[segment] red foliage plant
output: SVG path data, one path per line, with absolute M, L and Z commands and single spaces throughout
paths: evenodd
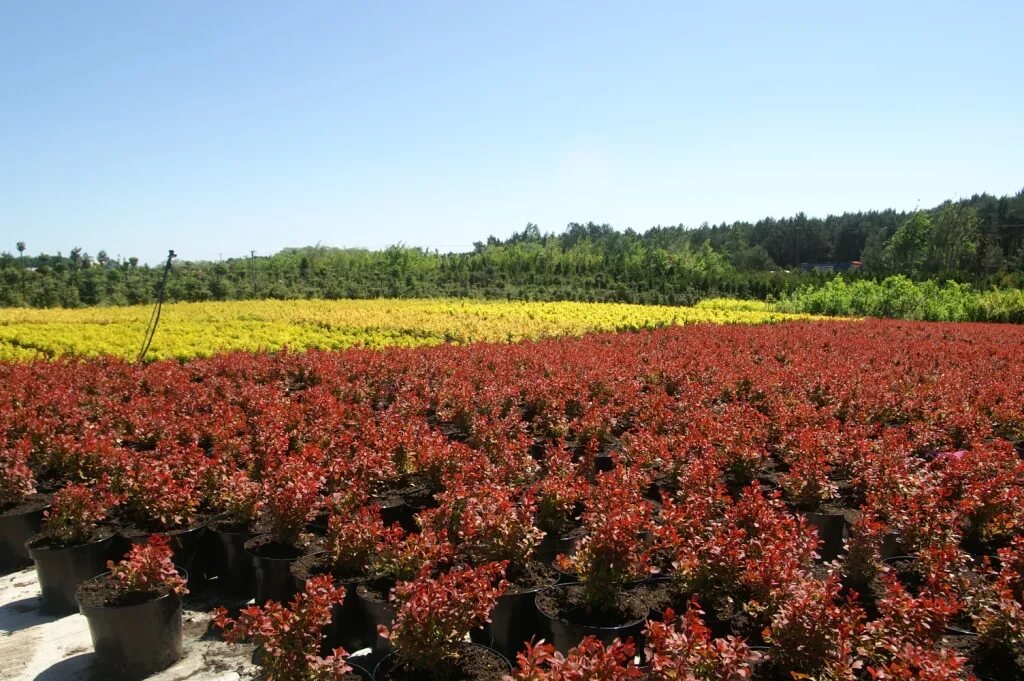
M 798 678 L 813 678 L 846 679 L 853 678 L 855 670 L 860 669 L 863 663 L 857 652 L 863 646 L 865 613 L 852 599 L 840 602 L 841 585 L 837 573 L 832 573 L 824 581 L 805 577 L 790 587 L 790 593 L 772 617 L 770 626 L 765 632 L 765 640 L 773 644 L 772 658 L 777 666 Z
M 692 681 L 745 681 L 751 677 L 754 667 L 762 658 L 761 654 L 752 650 L 743 640 L 733 637 L 713 639 L 709 628 L 704 624 L 699 604 L 694 597 L 681 619 L 677 619 L 676 614 L 671 608 L 666 609 L 661 622 L 648 621 L 646 633 L 646 655 L 650 670 L 649 681 L 675 681 L 683 678 Z
M 501 561 L 507 562 L 510 574 L 518 574 L 525 568 L 543 534 L 533 523 L 535 508 L 528 500 L 519 501 L 515 497 L 515 491 L 507 486 L 491 483 L 468 485 L 458 481 L 439 497 L 440 506 L 434 511 L 421 515 L 421 521 L 433 524 L 436 529 L 444 530 L 460 558 L 472 565 Z
M 322 543 L 324 550 L 328 553 L 335 576 L 341 578 L 363 576 L 367 571 L 379 545 L 395 532 L 402 532 L 397 527 L 392 532 L 385 528 L 378 509 L 374 507 L 363 507 L 352 514 L 331 514 L 328 519 L 327 533 Z
M 399 652 L 405 665 L 425 671 L 440 669 L 452 656 L 457 656 L 464 637 L 472 630 L 488 622 L 491 611 L 505 588 L 503 577 L 506 565 L 502 563 L 489 563 L 479 567 L 457 568 L 435 577 L 430 576 L 431 567 L 426 565 L 416 579 L 398 584 L 395 589 L 396 600 L 399 604 L 393 627 L 389 630 L 384 626 L 377 627 L 380 636 L 391 641 Z
M 575 571 L 583 588 L 583 594 L 590 608 L 603 612 L 613 611 L 618 592 L 635 580 L 647 576 L 650 570 L 649 553 L 643 535 L 651 523 L 652 511 L 650 502 L 641 498 L 636 485 L 638 481 L 630 474 L 617 469 L 610 473 L 602 474 L 592 493 L 592 500 L 583 516 L 586 535 L 580 540 L 571 556 L 560 555 L 557 560 L 560 568 Z
M 15 506 L 29 496 L 36 492 L 35 481 L 32 471 L 28 464 L 31 448 L 30 442 L 24 439 L 8 447 L 0 455 L 0 510 Z
M 274 541 L 283 545 L 297 545 L 307 524 L 316 517 L 321 500 L 320 490 L 324 481 L 323 470 L 316 464 L 301 455 L 292 455 L 282 460 L 266 475 L 263 485 L 263 515 Z
M 526 643 L 524 651 L 518 654 L 516 671 L 505 681 L 628 681 L 648 678 L 647 674 L 634 664 L 635 646 L 631 640 L 623 642 L 618 639 L 606 647 L 595 636 L 587 636 L 565 656 L 556 651 L 552 645 L 543 641 Z
M 91 540 L 100 523 L 107 518 L 109 510 L 118 503 L 119 498 L 101 486 L 91 487 L 73 483 L 60 490 L 53 495 L 50 508 L 44 513 L 44 522 L 41 533 L 59 545 L 66 546 L 81 544 Z
M 321 575 L 307 581 L 304 592 L 297 594 L 288 606 L 271 600 L 262 607 L 252 606 L 243 609 L 237 619 L 230 618 L 225 608 L 215 608 L 214 623 L 222 629 L 225 640 L 232 643 L 248 640 L 252 640 L 262 652 L 258 662 L 269 678 L 275 681 L 339 681 L 353 670 L 346 662 L 347 654 L 342 648 L 335 649 L 331 655 L 323 659 L 319 654 L 324 635 L 323 630 L 331 622 L 332 608 L 342 603 L 345 597 L 345 588 L 334 584 L 330 575 Z
M 165 531 L 186 527 L 195 520 L 200 506 L 197 479 L 183 473 L 189 464 L 183 461 L 130 452 L 122 452 L 120 466 L 111 474 L 111 489 L 123 499 L 122 516 L 141 529 L 152 531 Z
M 248 472 L 244 470 L 235 470 L 229 472 L 219 480 L 214 494 L 216 507 L 224 513 L 225 519 L 240 526 L 251 528 L 255 523 L 264 504 L 262 496 L 263 488 L 257 481 L 253 480 Z
M 172 560 L 172 552 L 168 538 L 163 535 L 152 535 L 146 543 L 134 545 L 124 559 L 116 564 L 112 561 L 108 561 L 107 566 L 111 573 L 111 577 L 120 595 L 124 596 L 138 594 L 156 594 L 166 590 L 180 596 L 188 593 L 186 582 Z

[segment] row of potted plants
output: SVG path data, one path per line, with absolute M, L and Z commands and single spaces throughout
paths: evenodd
M 811 663 L 788 654 L 779 616 L 796 623 L 823 592 L 838 614 L 810 618 L 828 624 L 830 647 L 853 639 L 852 674 L 894 665 L 911 650 L 950 651 L 970 637 L 964 650 L 979 670 L 1017 645 L 1019 595 L 1001 571 L 1012 558 L 1024 526 L 1024 466 L 1017 444 L 1024 435 L 1024 384 L 1018 359 L 1022 338 L 1003 327 L 945 326 L 868 322 L 858 337 L 839 336 L 832 325 L 804 324 L 748 329 L 674 329 L 527 344 L 405 351 L 226 356 L 136 367 L 110 361 L 0 366 L 8 391 L 0 402 L 0 530 L 15 518 L 4 555 L 25 560 L 58 549 L 109 541 L 114 557 L 155 534 L 167 535 L 175 561 L 197 591 L 208 577 L 257 601 L 286 603 L 312 579 L 328 573 L 349 597 L 333 605 L 326 637 L 349 648 L 383 625 L 390 636 L 368 640 L 381 651 L 390 648 L 403 584 L 499 563 L 506 583 L 484 632 L 472 632 L 514 659 L 531 637 L 543 637 L 564 656 L 595 632 L 606 656 L 617 635 L 645 657 L 647 621 L 687 611 L 696 595 L 713 638 L 739 635 L 788 673 L 810 674 Z M 913 572 L 927 569 L 956 577 L 915 585 Z M 909 611 L 930 613 L 924 639 Z

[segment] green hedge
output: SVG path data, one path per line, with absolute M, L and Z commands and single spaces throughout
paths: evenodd
M 904 276 L 896 275 L 879 282 L 864 280 L 849 282 L 842 277 L 837 277 L 819 287 L 804 287 L 777 303 L 777 310 L 788 312 L 799 312 L 838 316 L 865 316 L 937 321 L 972 321 L 1024 323 L 1024 291 L 1017 289 L 998 289 L 979 291 L 969 285 L 950 281 L 942 283 L 934 281 L 915 282 Z

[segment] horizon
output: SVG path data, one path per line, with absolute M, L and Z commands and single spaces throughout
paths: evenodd
M 211 6 L 196 1 L 158 5 L 11 2 L 0 6 L 0 85 L 10 99 L 0 109 L 0 252 L 24 240 L 30 253 L 66 252 L 73 246 L 158 264 L 171 246 L 188 261 L 267 255 L 309 244 L 377 250 L 396 244 L 460 253 L 490 235 L 504 240 L 530 222 L 555 235 L 571 222 L 609 224 L 618 229 L 745 222 L 804 213 L 811 218 L 874 210 L 908 211 L 978 194 L 1013 195 L 1023 184 L 1014 160 L 1024 155 L 1018 117 L 1024 94 L 1015 87 L 1014 29 L 1024 20 L 1024 5 L 1008 2 L 918 7 L 873 2 L 852 8 L 797 1 L 768 7 L 750 1 L 711 6 L 656 2 L 624 8 L 602 3 L 489 7 L 449 2 L 431 5 L 343 6 L 321 0 L 294 6 L 229 2 Z

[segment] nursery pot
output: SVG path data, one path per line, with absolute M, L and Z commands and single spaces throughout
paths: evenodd
M 821 542 L 818 551 L 821 560 L 827 562 L 836 558 L 844 551 L 844 540 L 847 535 L 847 524 L 844 516 L 840 514 L 828 513 L 808 512 L 803 514 L 809 524 L 816 528 Z
M 349 659 L 345 661 L 352 669 L 351 674 L 356 676 L 363 681 L 373 681 L 373 673 Z
M 26 549 L 34 561 L 41 594 L 41 612 L 53 614 L 69 614 L 79 611 L 76 595 L 77 588 L 81 583 L 106 571 L 106 561 L 110 556 L 115 534 L 112 530 L 107 536 L 87 543 L 64 547 L 51 547 L 46 545 L 45 538 L 37 536 L 26 543 Z
M 541 598 L 547 591 L 565 589 L 579 584 L 559 584 L 538 593 L 535 598 L 536 608 L 544 629 L 545 636 L 558 651 L 564 654 L 577 645 L 586 637 L 592 635 L 599 639 L 604 645 L 609 645 L 617 638 L 624 641 L 628 638 L 632 638 L 638 650 L 643 650 L 643 639 L 642 634 L 647 614 L 633 621 L 618 625 L 583 624 L 566 620 L 558 613 L 545 611 Z
M 18 508 L 6 513 L 0 513 L 0 573 L 12 572 L 32 564 L 32 559 L 26 547 L 26 543 L 38 532 L 42 524 L 44 512 L 48 505 L 43 501 L 39 501 L 38 508 L 30 506 L 26 509 Z
M 270 535 L 258 535 L 244 542 L 244 549 L 248 555 L 253 571 L 252 585 L 257 605 L 262 605 L 271 600 L 286 603 L 295 595 L 295 586 L 290 570 L 291 565 L 301 556 L 301 552 L 293 547 L 280 545 L 270 541 Z
M 542 634 L 535 604 L 537 594 L 552 584 L 514 593 L 506 593 L 500 597 L 491 613 L 491 622 L 485 627 L 492 639 L 492 646 L 501 653 L 511 659 L 523 648 L 523 644 L 536 637 L 540 638 Z
M 353 578 L 335 581 L 346 589 L 343 603 L 333 605 L 331 623 L 324 629 L 325 638 L 322 653 L 326 653 L 340 646 L 351 652 L 370 646 L 372 640 L 369 636 L 364 612 L 356 593 L 359 584 L 366 582 L 365 578 Z M 300 592 L 305 590 L 307 578 L 296 574 L 297 563 L 293 563 L 291 569 L 296 590 Z
M 881 544 L 879 548 L 879 552 L 882 559 L 892 558 L 900 556 L 907 553 L 900 544 L 897 535 L 890 532 L 883 536 Z
M 245 543 L 254 536 L 250 531 L 234 532 L 218 530 L 214 524 L 208 528 L 206 537 L 207 551 L 206 574 L 217 578 L 218 583 L 225 594 L 233 596 L 250 596 L 253 591 L 253 570 L 251 557 L 244 548 Z
M 578 528 L 576 528 L 561 536 L 547 535 L 540 541 L 534 553 L 534 559 L 546 564 L 550 564 L 558 554 L 563 553 L 568 555 L 573 552 L 577 543 L 582 536 Z
M 175 565 L 183 569 L 190 575 L 188 587 L 194 593 L 201 589 L 204 573 L 200 558 L 206 526 L 205 520 L 181 529 L 152 533 L 138 532 L 122 533 L 123 537 L 132 545 L 144 544 L 148 541 L 151 534 L 163 534 L 168 537 L 172 551 L 172 559 Z
M 447 668 L 437 675 L 451 681 L 499 681 L 512 672 L 512 666 L 507 659 L 496 650 L 489 647 L 474 643 L 464 643 L 465 650 L 460 652 L 459 659 L 467 659 L 471 657 L 487 660 L 494 673 L 482 673 L 471 675 L 460 675 L 456 676 L 454 670 Z M 430 678 L 417 671 L 404 669 L 398 666 L 401 660 L 400 653 L 394 652 L 384 657 L 377 665 L 373 674 L 374 681 L 426 681 Z
M 376 653 L 395 650 L 389 640 L 380 637 L 377 633 L 378 626 L 382 625 L 388 628 L 392 628 L 397 611 L 396 605 L 385 598 L 385 600 L 367 597 L 362 588 L 356 587 L 355 594 L 365 620 L 365 630 L 367 638 L 373 642 L 371 646 Z M 390 589 L 390 584 L 382 587 L 380 582 L 376 582 L 379 588 L 386 591 Z
M 397 522 L 405 531 L 419 531 L 413 518 L 414 510 L 400 498 L 396 498 L 381 499 L 378 503 L 380 513 L 383 524 L 388 527 Z
M 79 602 L 80 611 L 87 620 L 98 663 L 117 678 L 140 679 L 167 668 L 182 656 L 182 601 L 180 595 L 168 594 L 156 599 L 133 605 L 99 607 Z

